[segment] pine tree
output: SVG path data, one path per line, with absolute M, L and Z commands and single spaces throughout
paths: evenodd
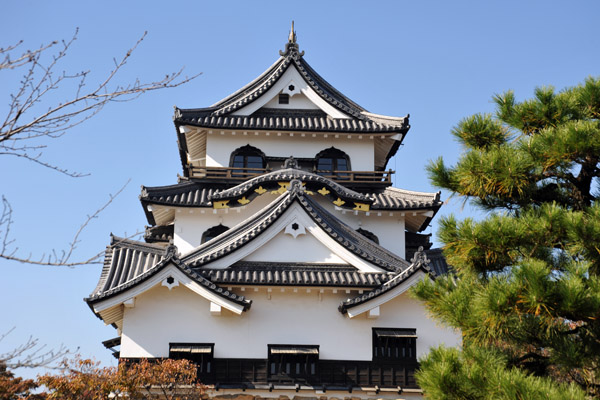
M 496 114 L 476 114 L 463 120 L 451 132 L 463 146 L 464 152 L 455 166 L 446 166 L 441 157 L 429 164 L 428 171 L 434 184 L 468 200 L 490 213 L 482 221 L 467 219 L 460 221 L 452 216 L 442 219 L 438 236 L 443 243 L 447 260 L 454 268 L 454 274 L 418 284 L 412 293 L 425 302 L 433 317 L 463 333 L 463 344 L 461 349 L 436 348 L 422 361 L 418 381 L 429 397 L 437 399 L 580 399 L 600 396 L 600 155 L 600 79 L 588 78 L 583 84 L 557 93 L 551 86 L 536 89 L 534 98 L 518 103 L 512 91 L 495 96 Z

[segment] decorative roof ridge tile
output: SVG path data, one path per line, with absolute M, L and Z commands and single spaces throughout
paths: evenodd
M 248 192 L 266 182 L 273 182 L 290 181 L 296 179 L 305 182 L 316 182 L 321 183 L 335 192 L 338 196 L 371 204 L 374 200 L 367 195 L 354 191 L 343 186 L 330 179 L 314 173 L 299 169 L 293 168 L 287 168 L 273 171 L 248 180 L 234 187 L 213 193 L 208 197 L 212 201 L 238 197 L 246 195 Z M 287 165 L 290 159 L 285 161 Z
M 145 226 L 144 236 L 144 240 L 148 243 L 159 243 L 163 246 L 168 243 L 173 239 L 174 235 L 174 224 L 167 225 L 163 225 Z
M 338 309 L 342 314 L 346 314 L 348 309 L 352 308 L 380 296 L 401 284 L 419 270 L 424 270 L 429 276 L 436 277 L 429 266 L 430 261 L 427 257 L 422 247 L 420 247 L 411 260 L 410 266 L 406 269 L 400 272 L 395 276 L 372 290 L 354 298 L 346 300 L 340 303 Z

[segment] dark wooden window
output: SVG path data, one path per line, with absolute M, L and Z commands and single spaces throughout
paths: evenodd
M 257 148 L 247 145 L 237 149 L 232 153 L 230 161 L 230 166 L 237 168 L 265 168 L 265 156 L 263 152 Z
M 204 243 L 212 239 L 229 230 L 229 227 L 220 224 L 218 225 L 210 228 L 204 232 L 202 236 L 201 243 Z
M 198 379 L 201 381 L 205 380 L 213 373 L 214 343 L 169 343 L 169 358 L 174 359 L 185 359 L 194 363 L 197 367 Z
M 364 236 L 368 239 L 376 243 L 377 244 L 379 244 L 379 240 L 377 236 L 373 233 L 367 230 L 360 228 L 356 230 L 358 231 L 357 232 Z
M 279 94 L 279 104 L 289 104 L 289 94 Z M 294 87 L 292 86 L 291 86 L 289 87 Z
M 303 381 L 309 380 L 317 374 L 317 366 L 319 358 L 319 345 L 268 345 L 268 373 L 270 381 L 280 382 Z
M 331 175 L 335 173 L 332 171 L 350 171 L 350 159 L 346 153 L 338 149 L 331 147 L 331 148 L 324 150 L 317 154 L 315 167 L 319 175 Z M 340 177 L 346 176 L 348 174 L 336 174 Z
M 230 160 L 230 167 L 237 168 L 248 168 L 248 170 L 240 170 L 232 172 L 232 176 L 237 177 L 245 177 L 247 173 L 260 173 L 259 169 L 264 169 L 266 164 L 265 159 L 265 154 L 258 148 L 248 145 L 236 149 L 231 155 Z
M 416 329 L 377 328 L 373 328 L 373 360 L 382 361 L 405 361 L 416 362 Z

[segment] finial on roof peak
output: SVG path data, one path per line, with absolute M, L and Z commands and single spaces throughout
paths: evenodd
M 283 51 L 280 50 L 279 53 L 282 56 L 287 56 L 289 55 L 302 57 L 304 55 L 304 51 L 300 52 L 299 47 L 297 43 L 297 38 L 296 33 L 294 27 L 294 22 L 292 19 L 290 34 L 289 32 L 288 41 L 285 46 L 285 50 Z
M 294 28 L 294 21 L 292 20 L 291 24 L 291 28 L 290 33 L 288 38 L 288 42 L 291 43 L 296 43 L 296 34 Z

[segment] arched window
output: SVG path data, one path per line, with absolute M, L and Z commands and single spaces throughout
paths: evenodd
M 373 233 L 367 230 L 360 228 L 356 230 L 358 231 L 357 232 L 364 236 L 368 239 L 376 243 L 377 244 L 379 244 L 379 240 L 377 236 Z
M 316 155 L 316 169 L 318 174 L 325 175 L 334 175 L 334 171 L 350 171 L 350 159 L 346 153 L 338 149 L 332 147 L 322 151 Z M 341 174 L 337 176 L 346 176 L 346 174 Z
M 230 163 L 230 167 L 239 168 L 265 168 L 265 156 L 263 152 L 257 148 L 247 145 L 237 149 L 231 154 Z
M 201 243 L 204 243 L 212 239 L 229 230 L 229 227 L 227 227 L 221 224 L 218 225 L 210 228 L 204 232 L 202 236 Z

